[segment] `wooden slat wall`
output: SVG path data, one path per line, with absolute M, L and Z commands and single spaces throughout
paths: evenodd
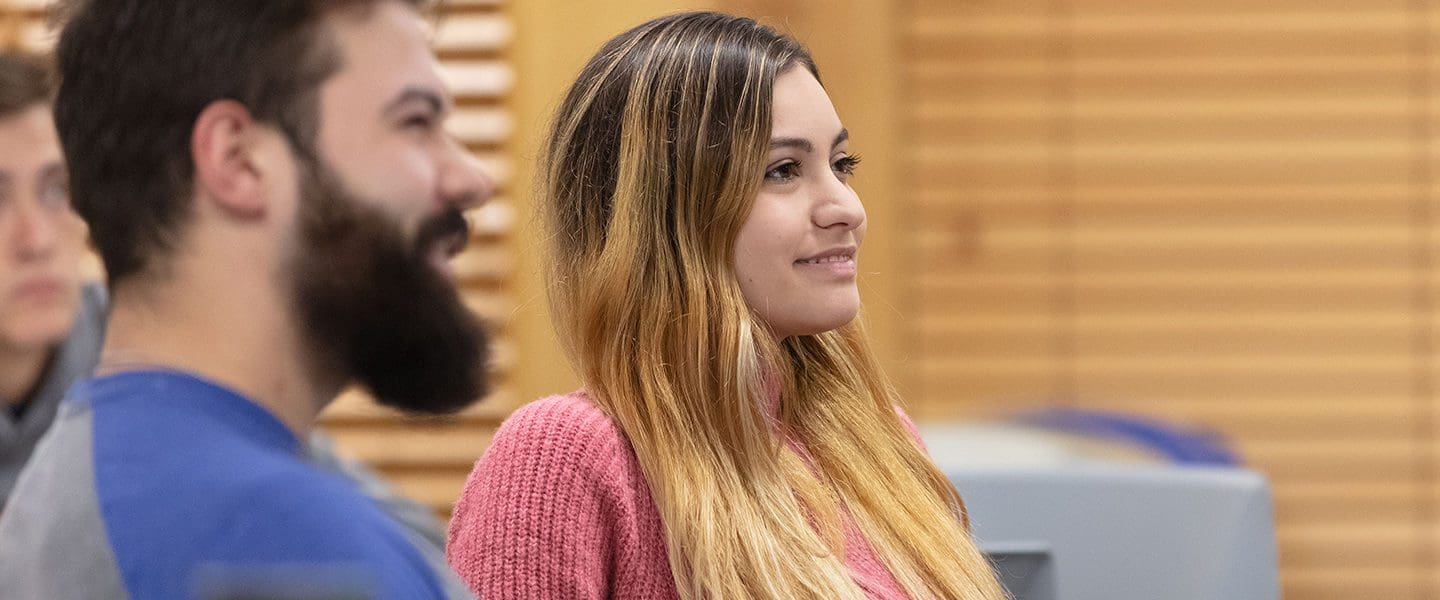
M 906 336 L 919 350 L 908 375 L 921 417 L 942 418 L 1057 404 L 1129 411 L 1206 425 L 1228 435 L 1249 462 L 1269 475 L 1274 487 L 1285 598 L 1440 598 L 1440 565 L 1437 561 L 1436 310 L 1436 95 L 1439 16 L 1436 2 L 1311 0 L 1068 0 L 904 0 L 903 43 L 907 196 L 909 273 Z
M 508 52 L 515 29 L 503 0 L 447 0 L 436 31 L 436 45 L 446 77 L 456 95 L 457 109 L 448 125 L 466 143 L 500 184 L 500 195 L 476 211 L 478 226 L 467 251 L 456 259 L 465 301 L 490 323 L 496 339 L 496 390 L 488 399 L 452 419 L 408 419 L 379 406 L 357 390 L 345 393 L 322 416 L 322 427 L 335 438 L 341 452 L 362 459 L 388 477 L 402 493 L 428 504 L 446 518 L 474 461 L 482 453 L 497 425 L 517 403 L 511 385 L 515 351 L 508 325 L 513 303 L 510 296 L 513 269 L 511 251 L 516 209 L 508 197 L 513 177 L 508 147 L 515 127 L 509 100 L 514 83 Z M 0 0 L 0 46 L 46 51 L 53 45 L 53 36 L 44 25 L 45 0 Z

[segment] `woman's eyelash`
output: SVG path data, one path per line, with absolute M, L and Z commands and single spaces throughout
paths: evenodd
M 787 180 L 796 176 L 799 167 L 799 163 L 793 162 L 785 162 L 769 169 L 765 174 L 766 179 L 781 180 Z
M 766 171 L 765 178 L 770 180 L 787 181 L 799 175 L 800 163 L 791 161 L 774 166 Z M 846 176 L 853 175 L 862 159 L 857 155 L 846 155 L 834 160 L 831 164 L 833 170 Z

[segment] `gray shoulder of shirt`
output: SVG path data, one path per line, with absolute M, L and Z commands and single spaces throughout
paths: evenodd
M 42 440 L 32 460 L 22 473 L 15 492 L 0 518 L 0 587 L 6 598 L 44 598 L 103 599 L 128 597 L 116 560 L 106 535 L 95 488 L 91 433 L 93 414 L 87 407 L 73 407 L 62 411 L 54 426 Z
M 445 559 L 444 550 L 445 539 L 441 524 L 429 508 L 401 495 L 377 473 L 361 462 L 340 456 L 335 452 L 333 440 L 322 431 L 317 429 L 311 433 L 307 447 L 308 460 L 315 466 L 350 480 L 360 492 L 374 501 L 379 508 L 400 525 L 405 536 L 422 555 L 440 580 L 448 600 L 464 600 L 473 598 L 468 588 L 453 572 Z
M 62 347 L 57 370 L 61 376 L 73 381 L 89 376 L 94 370 L 98 362 L 106 330 L 108 303 L 108 296 L 103 286 L 97 283 L 92 283 L 81 287 L 81 303 L 70 332 Z
M 36 395 L 33 421 L 44 420 L 37 426 L 48 428 L 54 413 L 52 407 L 58 404 L 72 384 L 91 375 L 98 363 L 106 329 L 107 294 L 99 284 L 88 284 L 81 289 L 81 302 L 70 331 L 58 350 L 56 361 Z

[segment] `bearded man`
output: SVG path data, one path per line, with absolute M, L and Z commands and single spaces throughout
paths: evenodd
M 91 0 L 70 6 L 57 49 L 61 85 L 55 101 L 55 123 L 70 175 L 70 201 L 87 223 L 109 277 L 112 315 L 96 376 L 73 387 L 0 517 L 0 589 L 21 598 L 157 598 L 285 596 L 443 598 L 443 580 L 397 524 L 345 480 L 305 461 L 305 439 L 319 411 L 345 386 L 356 382 L 399 409 L 430 413 L 452 412 L 484 395 L 486 336 L 459 300 L 446 262 L 468 237 L 462 211 L 480 205 L 494 185 L 442 126 L 452 101 L 439 76 L 419 0 L 270 0 L 266 2 Z

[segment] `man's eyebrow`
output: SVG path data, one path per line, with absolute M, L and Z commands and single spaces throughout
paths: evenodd
M 395 111 L 408 104 L 415 102 L 421 102 L 427 105 L 433 112 L 444 114 L 449 105 L 441 94 L 432 89 L 416 86 L 406 87 L 395 99 L 387 104 L 384 110 L 387 113 Z

